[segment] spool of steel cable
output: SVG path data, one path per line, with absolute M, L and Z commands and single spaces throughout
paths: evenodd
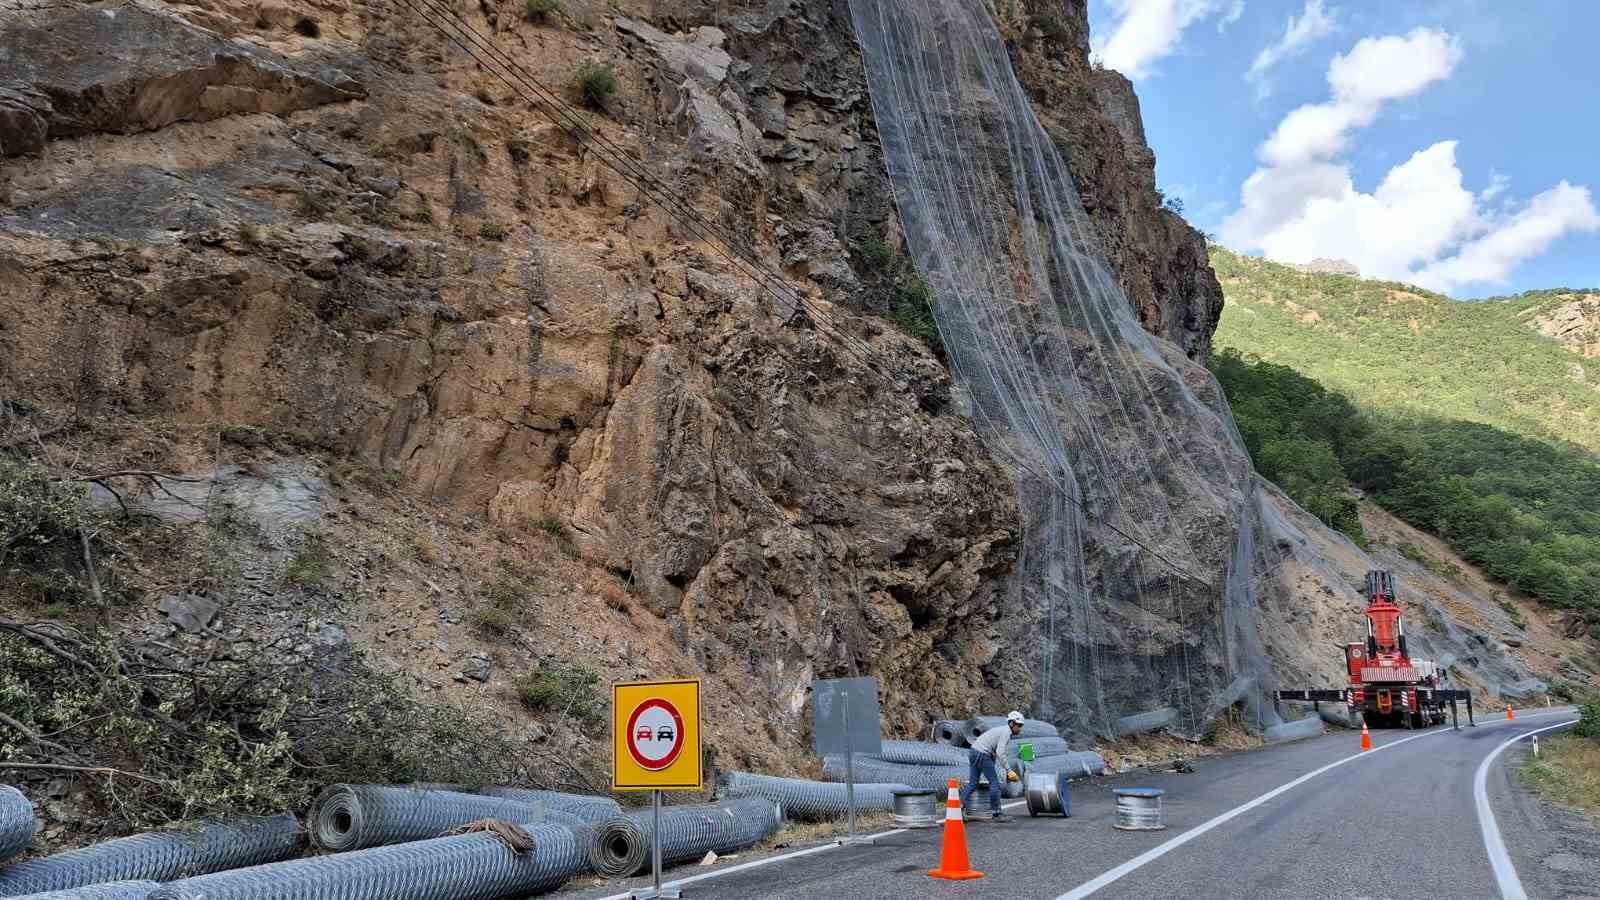
M 1162 820 L 1162 800 L 1163 790 L 1152 788 L 1122 788 L 1112 790 L 1116 800 L 1116 807 L 1114 827 L 1121 830 L 1162 830 L 1166 827 Z
M 1071 816 L 1070 799 L 1067 775 L 1061 773 L 1035 773 L 1026 774 L 1025 795 L 1029 816 L 1052 815 Z
M 935 827 L 942 822 L 943 817 L 938 815 L 936 791 L 926 790 L 906 789 L 893 791 L 893 817 L 897 826 L 908 828 L 918 828 Z

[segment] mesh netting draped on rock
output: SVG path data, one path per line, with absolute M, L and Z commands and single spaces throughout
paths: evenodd
M 848 0 L 907 249 L 930 289 L 934 317 L 962 398 L 991 452 L 1012 474 L 1025 528 L 1005 607 L 1005 642 L 1018 656 L 1013 673 L 1036 684 L 1032 712 L 1075 734 L 1114 735 L 1118 719 L 1157 706 L 1178 709 L 1177 728 L 1198 735 L 1217 698 L 1241 676 L 1250 684 L 1247 705 L 1266 724 L 1277 723 L 1270 706 L 1259 701 L 1273 681 L 1256 627 L 1256 582 L 1282 556 L 1270 540 L 1257 540 L 1260 512 L 1256 476 L 1214 381 L 1177 348 L 1144 332 L 1108 264 L 1057 143 L 1037 122 L 984 0 Z

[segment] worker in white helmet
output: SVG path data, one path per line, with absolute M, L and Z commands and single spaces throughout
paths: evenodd
M 961 791 L 960 798 L 964 808 L 981 776 L 988 780 L 990 805 L 994 821 L 1001 822 L 1009 820 L 1000 809 L 1000 771 L 1005 771 L 1007 779 L 1016 780 L 1016 774 L 1010 771 L 1007 756 L 1007 745 L 1010 740 L 1020 734 L 1025 718 L 1019 710 L 1008 713 L 1006 724 L 985 731 L 973 741 L 969 750 L 969 777 Z

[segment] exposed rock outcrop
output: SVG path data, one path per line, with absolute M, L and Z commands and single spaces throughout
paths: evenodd
M 1317 258 L 1307 263 L 1289 264 L 1290 268 L 1300 272 L 1312 274 L 1333 274 L 1360 277 L 1359 268 L 1352 263 L 1341 259 Z

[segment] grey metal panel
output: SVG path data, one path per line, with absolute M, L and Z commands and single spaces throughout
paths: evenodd
M 874 676 L 843 679 L 820 679 L 812 682 L 813 728 L 816 752 L 823 757 L 834 754 L 843 755 L 853 752 L 877 755 L 882 753 L 880 717 L 878 698 L 878 681 Z

